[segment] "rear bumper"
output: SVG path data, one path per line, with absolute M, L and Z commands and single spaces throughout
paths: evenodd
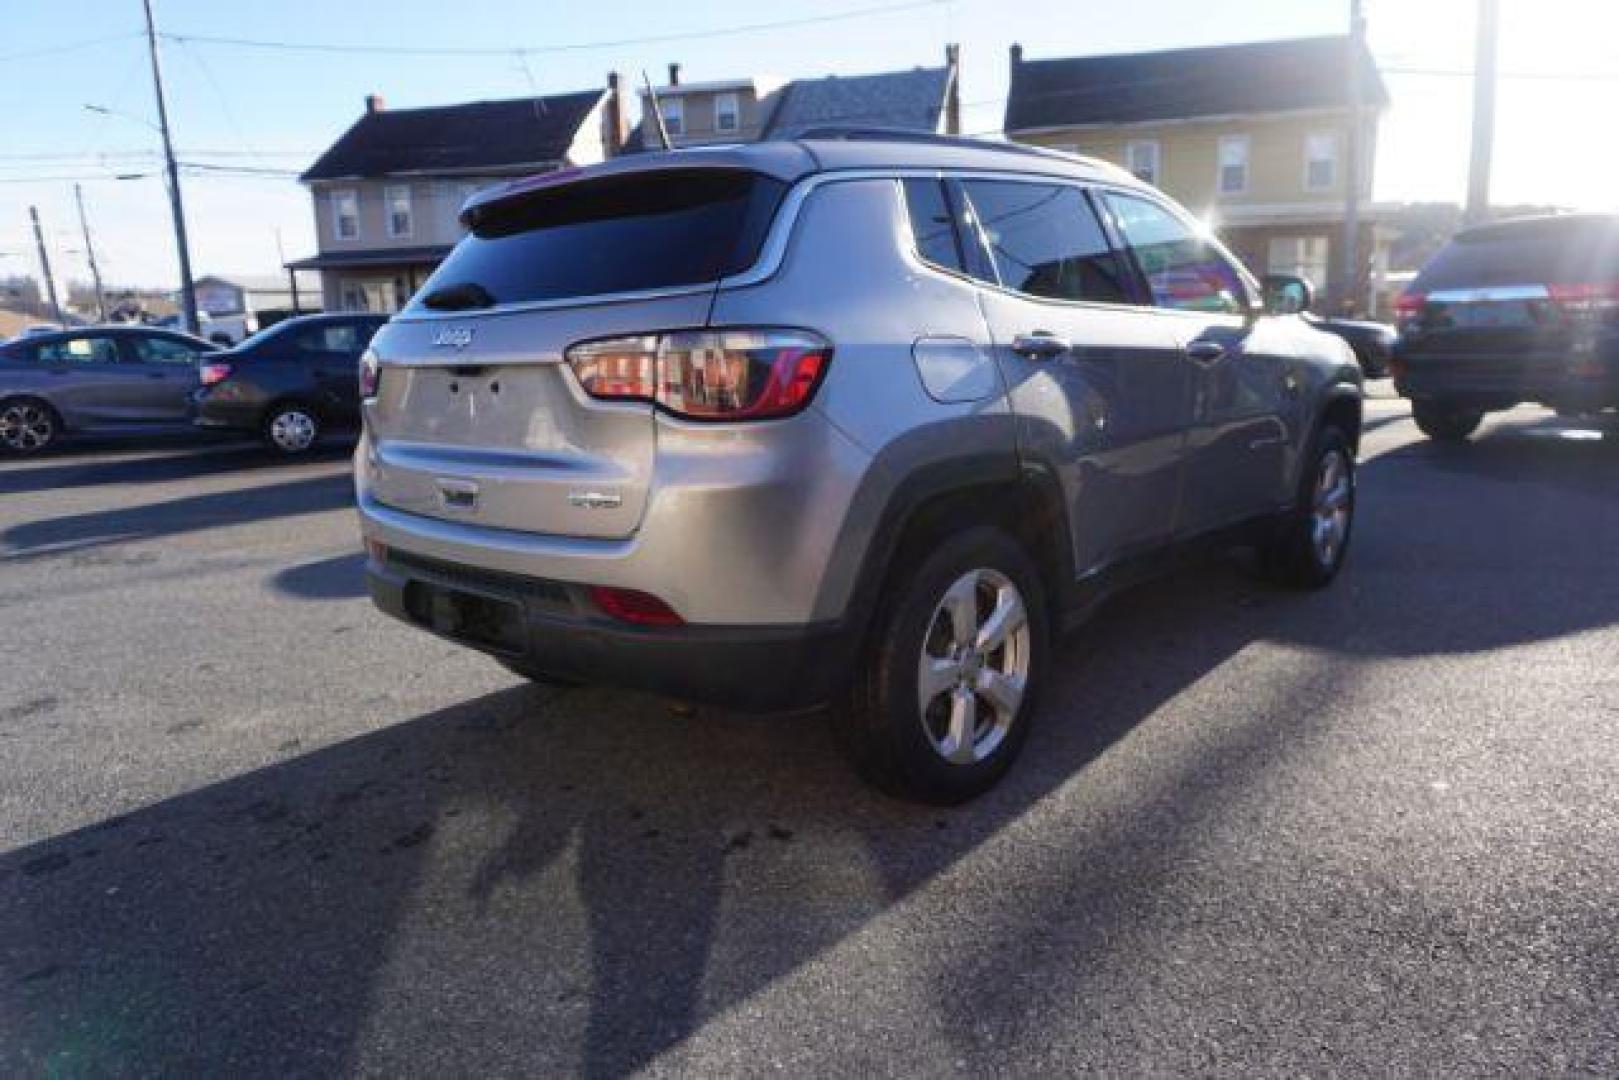
M 1596 409 L 1619 406 L 1619 357 L 1609 356 L 1588 359 L 1520 360 L 1493 358 L 1484 361 L 1466 358 L 1402 357 L 1397 354 L 1394 364 L 1395 390 L 1405 398 L 1475 403 L 1485 408 L 1502 408 L 1525 402 Z
M 443 564 L 393 551 L 382 560 L 368 559 L 366 574 L 371 598 L 381 610 L 408 623 L 493 656 L 530 674 L 640 690 L 679 699 L 747 710 L 784 712 L 829 702 L 843 689 L 854 659 L 856 638 L 838 622 L 795 626 L 694 626 L 643 628 L 613 622 L 595 610 L 582 586 Z

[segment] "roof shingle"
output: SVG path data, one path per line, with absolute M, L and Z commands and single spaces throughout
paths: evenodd
M 837 76 L 793 81 L 786 87 L 764 133 L 765 138 L 790 139 L 811 128 L 830 125 L 872 126 L 931 132 L 937 131 L 949 83 L 950 69 L 943 67 L 859 76 Z
M 437 107 L 372 111 L 359 118 L 300 178 L 305 181 L 415 173 L 497 170 L 562 162 L 591 110 L 601 101 L 606 91 L 586 91 L 543 97 L 477 102 Z
M 1013 67 L 1004 127 L 1007 133 L 1052 127 L 1136 122 L 1347 107 L 1348 38 L 1342 35 L 1152 52 L 1024 61 Z M 1387 94 L 1370 53 L 1361 48 L 1363 101 L 1379 107 L 1387 103 Z

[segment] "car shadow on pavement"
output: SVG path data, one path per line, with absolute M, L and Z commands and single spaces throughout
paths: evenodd
M 340 600 L 357 598 L 367 594 L 363 572 L 365 557 L 363 553 L 356 552 L 284 568 L 270 577 L 270 587 L 289 597 L 306 600 Z
M 324 473 L 293 480 L 210 492 L 165 500 L 17 524 L 0 532 L 0 557 L 15 559 L 49 556 L 115 544 L 159 539 L 202 530 L 323 512 L 353 504 L 352 480 L 346 471 Z
M 1619 491 L 1574 468 L 1591 499 L 1565 500 L 1555 522 L 1521 512 L 1521 485 L 1496 483 L 1495 471 L 1568 472 L 1568 456 L 1492 468 L 1486 439 L 1442 503 L 1404 481 L 1386 456 L 1367 461 L 1353 562 L 1334 590 L 1302 595 L 1268 589 L 1226 561 L 1129 592 L 1058 649 L 1044 711 L 1023 757 L 1002 786 L 968 807 L 945 811 L 897 803 L 867 791 L 845 770 L 819 720 L 674 713 L 654 700 L 605 691 L 513 688 L 396 724 L 379 704 L 373 732 L 0 855 L 0 1071 L 288 1073 L 374 1071 L 623 1074 L 645 1065 L 902 904 L 1061 788 L 1098 781 L 1107 757 L 1162 708 L 1257 643 L 1278 643 L 1307 653 L 1286 681 L 1207 701 L 1200 723 L 1219 737 L 1189 754 L 1158 743 L 1146 784 L 1102 793 L 1055 882 L 1019 881 L 1017 908 L 957 955 L 917 957 L 939 973 L 941 1028 L 961 1032 L 1051 1007 L 1022 993 L 1028 969 L 1062 965 L 1070 982 L 1115 944 L 1114 930 L 1196 851 L 1199 823 L 1298 748 L 1328 733 L 1321 704 L 1353 689 L 1358 659 L 1442 656 L 1555 637 L 1619 621 L 1619 585 L 1568 580 L 1567 567 L 1619 519 Z M 1039 950 L 1040 928 L 1022 916 L 1049 906 L 1092 913 L 1058 950 Z M 338 588 L 349 556 L 307 566 L 287 591 L 302 595 Z M 957 1052 L 973 1072 L 997 1061 L 964 1039 Z M 952 1000 L 945 985 L 974 988 Z
M 353 444 L 333 440 L 320 445 L 295 461 L 276 457 L 256 442 L 183 443 L 169 442 L 150 445 L 117 445 L 124 452 L 111 454 L 106 447 L 92 444 L 74 447 L 78 453 L 54 452 L 44 459 L 0 460 L 0 495 L 49 491 L 80 487 L 175 482 L 284 465 L 346 461 L 353 453 Z

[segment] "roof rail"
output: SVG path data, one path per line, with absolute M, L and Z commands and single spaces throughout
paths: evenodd
M 899 128 L 827 125 L 807 129 L 793 136 L 794 141 L 824 140 L 859 141 L 886 141 L 977 148 L 1047 157 L 1052 156 L 1071 157 L 1045 148 L 1022 143 L 994 141 L 976 137 L 942 134 Z

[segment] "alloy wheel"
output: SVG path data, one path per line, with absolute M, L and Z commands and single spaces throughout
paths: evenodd
M 36 451 L 45 447 L 55 438 L 55 421 L 48 411 L 40 405 L 30 402 L 13 402 L 0 411 L 0 444 L 10 451 L 22 453 Z
M 1031 631 L 1027 606 L 1016 584 L 1004 573 L 988 568 L 967 571 L 951 585 L 937 605 L 924 637 L 918 669 L 918 699 L 922 724 L 930 745 L 944 760 L 955 765 L 969 765 L 985 760 L 1001 745 L 1015 721 L 1027 687 L 1031 661 Z
M 1354 499 L 1353 474 L 1347 457 L 1341 450 L 1332 449 L 1321 457 L 1312 503 L 1311 532 L 1312 546 L 1318 563 L 1324 568 L 1331 568 L 1340 556 L 1349 532 Z

